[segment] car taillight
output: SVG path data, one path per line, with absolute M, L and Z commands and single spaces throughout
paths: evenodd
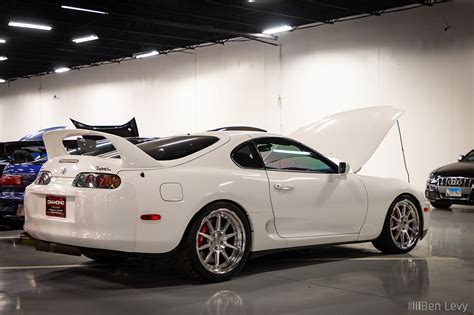
M 7 175 L 0 178 L 0 186 L 21 186 L 22 184 L 22 177 L 17 175 Z
M 121 185 L 121 180 L 119 176 L 111 174 L 93 173 L 79 173 L 75 178 L 73 182 L 73 187 L 90 188 L 110 189 L 114 189 Z
M 48 185 L 51 181 L 52 176 L 51 172 L 47 171 L 40 171 L 36 178 L 35 183 L 35 184 L 42 185 Z

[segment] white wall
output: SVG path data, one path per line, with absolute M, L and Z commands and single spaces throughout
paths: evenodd
M 408 111 L 401 121 L 409 167 L 414 183 L 421 188 L 429 171 L 437 166 L 454 161 L 456 156 L 474 147 L 474 34 L 471 18 L 474 14 L 474 2 L 469 0 L 460 0 L 452 3 L 293 32 L 281 36 L 280 47 L 273 47 L 254 42 L 235 43 L 198 49 L 194 52 L 174 54 L 29 79 L 23 79 L 0 87 L 0 140 L 15 140 L 27 133 L 54 125 L 70 125 L 68 117 L 90 124 L 122 124 L 133 116 L 137 118 L 141 134 L 160 136 L 204 130 L 221 126 L 238 124 L 258 126 L 272 131 L 286 134 L 300 126 L 337 111 L 367 106 L 390 105 L 401 107 Z M 394 128 L 364 169 L 364 173 L 405 178 L 397 133 Z M 452 27 L 445 33 L 443 20 Z

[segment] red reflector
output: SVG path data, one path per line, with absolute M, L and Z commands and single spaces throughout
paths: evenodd
M 143 214 L 145 215 L 141 215 L 141 219 L 144 220 L 156 221 L 161 219 L 161 216 L 158 214 Z
M 430 208 L 429 210 L 429 207 L 425 207 L 423 210 L 425 211 L 423 212 L 429 212 Z
M 0 187 L 1 185 L 8 186 L 21 186 L 22 184 L 22 178 L 21 176 L 7 175 L 8 176 L 1 177 L 0 180 Z

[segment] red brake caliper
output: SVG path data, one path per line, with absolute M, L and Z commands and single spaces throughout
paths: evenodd
M 204 243 L 205 240 L 203 236 L 199 234 L 197 243 L 198 247 L 200 247 L 205 244 Z M 207 223 L 203 224 L 199 231 L 200 232 L 206 234 L 209 230 L 207 224 L 205 224 Z

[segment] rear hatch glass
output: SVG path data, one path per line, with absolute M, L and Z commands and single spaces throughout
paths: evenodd
M 137 146 L 142 150 L 156 160 L 161 161 L 173 160 L 182 158 L 202 150 L 217 142 L 220 138 L 209 136 L 177 136 L 175 137 L 165 138 L 140 144 Z

